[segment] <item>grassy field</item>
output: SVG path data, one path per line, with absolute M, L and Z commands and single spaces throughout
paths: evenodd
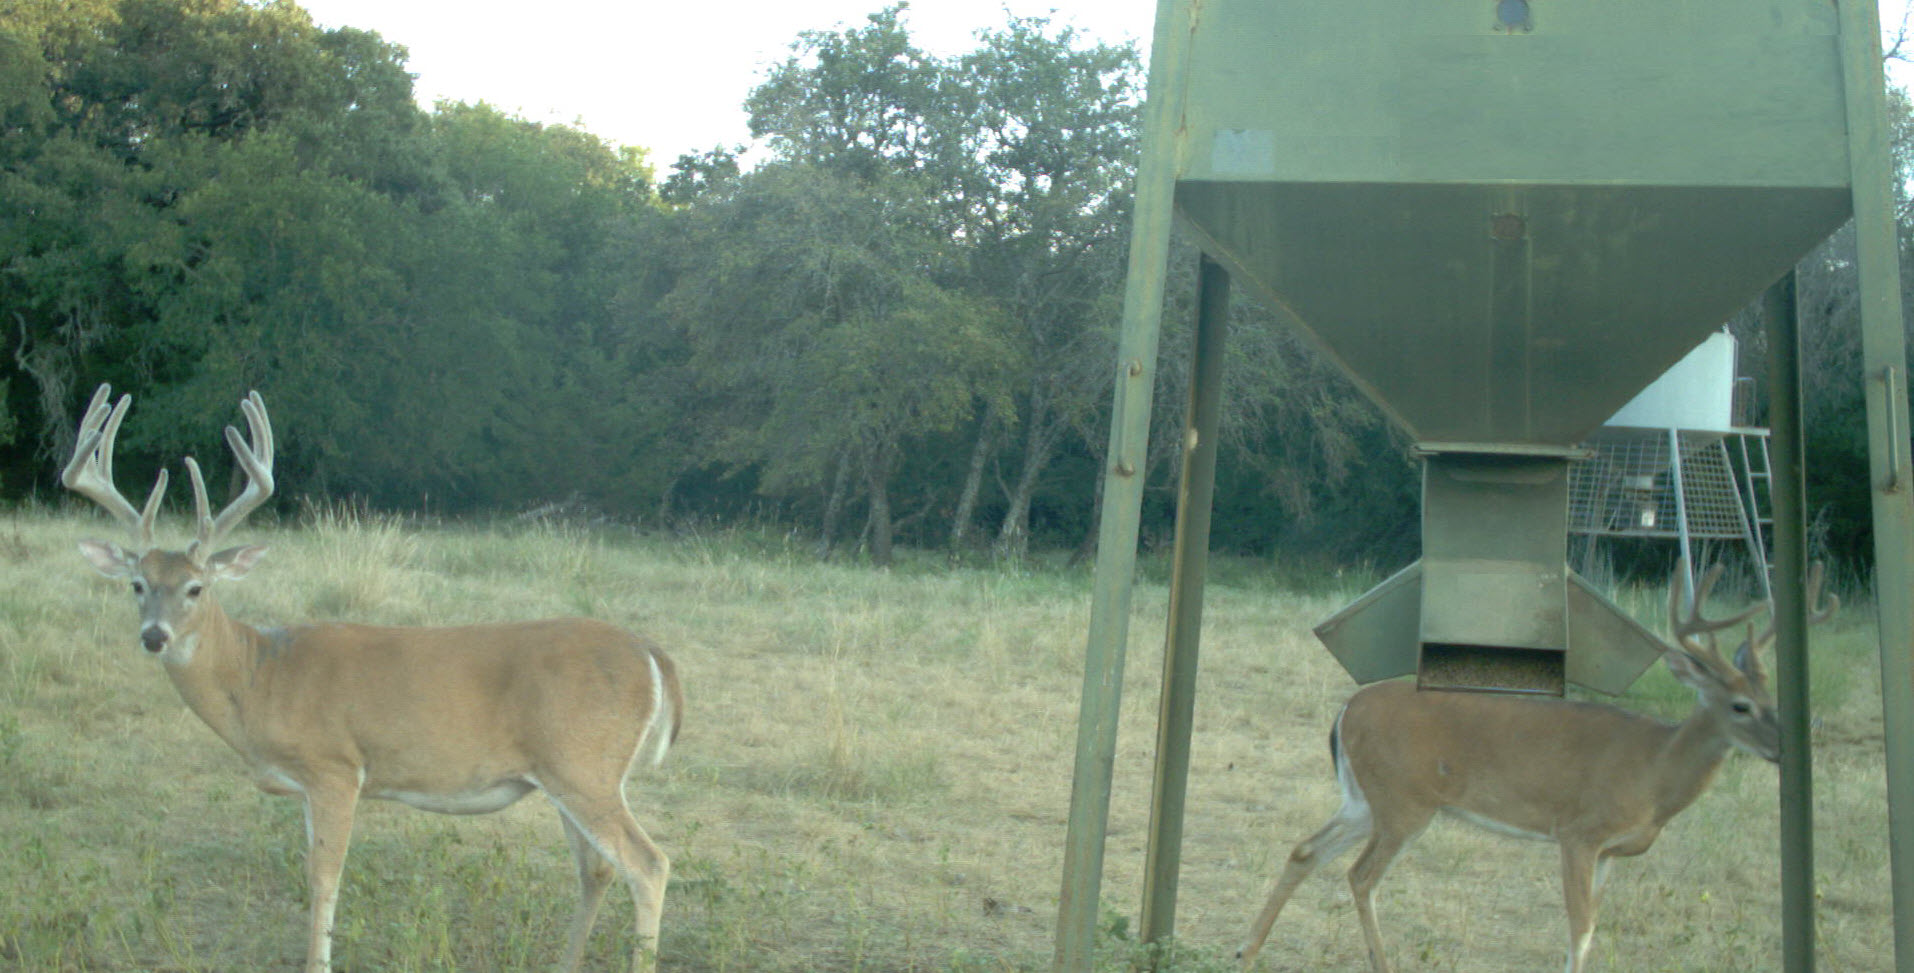
M 1087 571 L 953 568 L 927 555 L 887 571 L 812 560 L 804 543 L 759 535 L 645 536 L 554 525 L 412 530 L 390 521 L 320 513 L 294 528 L 247 531 L 273 549 L 251 578 L 225 590 L 227 610 L 254 623 L 339 619 L 415 624 L 585 613 L 650 634 L 675 657 L 688 693 L 685 732 L 663 769 L 633 780 L 635 814 L 675 862 L 660 947 L 667 970 L 980 971 L 1049 968 L 1089 598 Z M 183 706 L 157 664 L 137 648 L 131 596 L 84 566 L 73 541 L 111 533 L 105 518 L 26 511 L 0 520 L 0 970 L 296 970 L 305 945 L 300 805 L 254 791 L 237 758 Z M 1324 737 L 1351 682 L 1308 632 L 1371 579 L 1314 577 L 1241 563 L 1220 565 L 1210 585 L 1179 914 L 1178 970 L 1222 970 L 1290 845 L 1320 825 L 1337 803 Z M 556 963 L 575 892 L 562 830 L 548 803 L 535 796 L 496 816 L 453 819 L 373 801 L 362 806 L 341 898 L 335 956 L 339 971 L 532 971 Z M 1775 770 L 1739 755 L 1650 853 L 1613 869 L 1593 952 L 1600 971 L 1715 971 L 1779 966 Z M 1858 606 L 1814 637 L 1821 969 L 1841 973 L 1892 967 L 1878 686 L 1868 609 Z M 1384 930 L 1403 971 L 1559 969 L 1565 935 L 1553 849 L 1440 822 L 1393 869 L 1379 896 Z M 1150 580 L 1138 589 L 1105 882 L 1109 970 L 1127 966 L 1140 885 L 1166 590 Z M 1270 938 L 1264 970 L 1366 970 L 1342 862 L 1305 884 Z M 594 939 L 589 969 L 620 970 L 630 953 L 629 900 L 615 887 Z M 1626 705 L 1673 717 L 1686 710 L 1688 694 L 1656 667 Z

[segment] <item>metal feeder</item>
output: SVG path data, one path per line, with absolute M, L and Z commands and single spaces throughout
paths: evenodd
M 1421 585 L 1397 584 L 1351 611 L 1403 612 L 1381 599 L 1416 599 L 1419 653 L 1406 667 L 1393 628 L 1380 640 L 1343 637 L 1372 630 L 1340 615 L 1320 632 L 1334 654 L 1361 679 L 1415 673 L 1424 687 L 1556 693 L 1584 672 L 1615 676 L 1589 688 L 1619 693 L 1661 650 L 1652 637 L 1615 644 L 1575 636 L 1574 627 L 1598 623 L 1569 613 L 1566 555 L 1568 466 L 1589 434 L 1844 221 L 1850 208 L 1834 8 L 1797 2 L 1686 4 L 1551 4 L 1523 31 L 1499 30 L 1485 5 L 1465 0 L 1411 4 L 1355 0 L 1332 5 L 1206 4 L 1188 50 L 1176 207 L 1204 251 L 1268 303 L 1282 308 L 1415 439 L 1425 467 Z M 1581 665 L 1569 659 L 1577 653 L 1622 654 L 1628 661 Z M 1251 56 L 1276 38 L 1297 56 Z M 1586 612 L 1613 611 L 1591 591 Z
M 1872 428 L 1885 430 L 1875 514 L 1886 588 L 1908 576 L 1902 548 L 1914 548 L 1914 505 L 1908 499 L 1902 350 L 1878 32 L 1873 0 L 1608 0 L 1339 0 L 1159 0 L 1133 225 L 1057 942 L 1058 970 L 1091 968 L 1161 307 L 1172 223 L 1182 226 L 1204 252 L 1178 520 L 1142 936 L 1152 942 L 1172 931 L 1228 290 L 1233 280 L 1288 316 L 1412 437 L 1424 462 L 1423 559 L 1324 624 L 1324 640 L 1358 680 L 1416 672 L 1424 686 L 1557 693 L 1570 682 L 1615 692 L 1657 656 L 1661 646 L 1566 569 L 1569 468 L 1596 427 L 1766 287 L 1771 305 L 1777 410 L 1792 409 L 1792 265 L 1853 213 L 1857 215 L 1870 369 L 1884 369 L 1869 402 Z M 1777 614 L 1781 646 L 1800 645 L 1798 505 L 1798 465 L 1790 491 L 1777 491 Z M 1914 657 L 1914 607 L 1883 608 L 1883 644 Z M 1802 870 L 1784 854 L 1784 904 L 1803 903 Z M 1914 799 L 1914 776 L 1890 770 L 1890 791 Z M 1798 661 L 1782 653 L 1784 683 Z

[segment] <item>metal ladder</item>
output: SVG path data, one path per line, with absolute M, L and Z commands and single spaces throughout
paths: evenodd
M 1747 514 L 1748 544 L 1763 568 L 1759 573 L 1764 598 L 1772 603 L 1772 530 L 1773 526 L 1772 477 L 1767 430 L 1744 430 L 1734 434 L 1741 467 L 1741 499 Z

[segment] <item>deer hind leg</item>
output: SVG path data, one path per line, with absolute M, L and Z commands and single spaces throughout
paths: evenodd
M 1581 973 L 1586 964 L 1599 904 L 1601 884 L 1607 870 L 1608 860 L 1595 849 L 1582 845 L 1564 842 L 1561 846 L 1562 882 L 1570 935 L 1565 973 Z
M 561 812 L 560 817 L 577 866 L 581 895 L 571 927 L 566 955 L 561 969 L 569 973 L 575 973 L 580 968 L 589 936 L 605 892 L 617 872 L 612 863 L 596 850 L 590 840 L 578 828 L 569 816 Z
M 1346 801 L 1341 810 L 1319 831 L 1294 847 L 1280 876 L 1274 884 L 1263 909 L 1253 924 L 1237 956 L 1244 970 L 1251 969 L 1279 914 L 1300 884 L 1320 866 L 1337 858 L 1356 843 L 1369 836 L 1372 823 L 1367 805 L 1358 799 Z
M 570 826 L 576 830 L 590 848 L 624 878 L 631 891 L 635 906 L 635 929 L 639 943 L 633 961 L 634 972 L 655 969 L 664 894 L 669 875 L 669 861 L 666 855 L 653 843 L 631 815 L 619 790 L 599 797 L 549 786 L 547 790 Z M 582 915 L 583 904 L 578 922 L 589 926 L 589 918 Z
M 1392 968 L 1387 958 L 1375 912 L 1374 889 L 1393 861 L 1427 826 L 1431 813 L 1409 827 L 1392 827 L 1389 822 L 1377 822 L 1373 825 L 1369 841 L 1349 871 L 1349 880 L 1359 921 L 1364 934 L 1373 973 L 1391 973 Z

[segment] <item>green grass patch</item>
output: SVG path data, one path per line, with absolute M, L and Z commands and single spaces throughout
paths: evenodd
M 1090 568 L 1043 556 L 1008 565 L 907 550 L 890 570 L 818 556 L 807 539 L 761 530 L 652 535 L 564 522 L 427 525 L 346 509 L 325 509 L 239 538 L 273 547 L 253 576 L 220 592 L 234 616 L 266 625 L 337 619 L 422 625 L 585 613 L 646 633 L 673 654 L 687 688 L 685 731 L 663 769 L 637 776 L 628 792 L 637 819 L 675 861 L 661 947 L 666 969 L 697 971 L 1018 971 L 1050 968 L 1089 606 Z M 298 802 L 255 792 L 240 760 L 186 710 L 158 665 L 137 648 L 131 595 L 86 568 L 72 542 L 109 533 L 102 517 L 33 510 L 0 522 L 0 970 L 40 973 L 295 969 L 304 949 L 303 816 Z M 1114 770 L 1099 967 L 1223 970 L 1290 846 L 1320 825 L 1337 801 L 1322 738 L 1353 685 L 1309 632 L 1383 573 L 1217 558 L 1210 573 L 1175 943 L 1141 944 L 1133 932 L 1150 795 L 1168 561 L 1154 554 L 1141 564 Z M 552 808 L 537 795 L 500 814 L 460 820 L 369 801 L 361 808 L 340 902 L 335 953 L 341 971 L 512 971 L 547 968 L 558 960 L 577 891 L 569 854 Z M 1775 774 L 1761 762 L 1732 758 L 1718 782 L 1645 856 L 1614 866 L 1595 943 L 1601 970 L 1699 970 L 1777 966 Z M 1877 663 L 1867 611 L 1851 609 L 1812 637 L 1823 961 L 1832 969 L 1879 969 L 1890 948 Z M 1379 905 L 1395 959 L 1404 970 L 1557 968 L 1564 947 L 1554 851 L 1440 823 L 1392 869 Z M 1339 865 L 1300 889 L 1264 952 L 1264 969 L 1359 970 L 1367 965 Z M 614 886 L 589 947 L 588 970 L 624 969 L 632 946 L 629 897 Z M 1693 698 L 1655 666 L 1622 705 L 1677 719 Z M 1652 629 L 1662 627 L 1659 592 L 1621 596 Z

